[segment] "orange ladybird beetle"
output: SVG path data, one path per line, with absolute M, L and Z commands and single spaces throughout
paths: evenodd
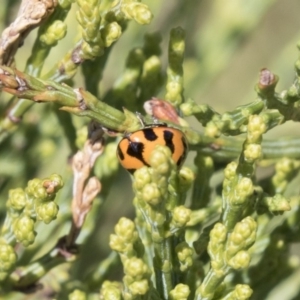
M 138 169 L 144 166 L 150 166 L 150 156 L 156 145 L 167 146 L 171 151 L 173 160 L 174 160 L 178 167 L 181 167 L 186 157 L 188 149 L 186 137 L 184 135 L 180 130 L 170 127 L 165 124 L 153 124 L 147 125 L 144 128 L 131 133 L 127 133 L 119 143 L 117 149 L 117 155 L 122 166 L 132 174 Z

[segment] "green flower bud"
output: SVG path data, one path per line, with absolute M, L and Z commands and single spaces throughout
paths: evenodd
M 266 125 L 264 121 L 263 117 L 262 117 L 258 115 L 252 115 L 249 117 L 248 130 L 247 139 L 248 143 L 256 143 L 260 142 L 262 134 L 266 132 Z
M 54 193 L 55 193 L 59 191 L 63 186 L 64 184 L 63 180 L 61 176 L 57 174 L 53 174 L 48 178 L 50 179 L 46 179 L 43 181 L 49 181 L 47 180 L 51 181 L 54 188 L 53 194 Z
M 12 246 L 2 241 L 1 243 L 0 241 L 0 278 L 1 280 L 1 275 L 5 275 L 1 273 L 6 273 L 10 271 L 14 266 L 17 260 L 17 256 Z
M 142 191 L 142 199 L 149 204 L 154 206 L 159 204 L 162 200 L 162 196 L 160 192 L 160 191 L 155 183 L 150 183 L 145 185 Z
M 256 237 L 256 232 L 257 224 L 254 220 L 254 219 L 250 217 L 246 217 L 246 218 L 236 224 L 233 230 L 228 239 L 227 249 L 226 253 L 227 257 L 231 257 L 237 253 L 239 251 L 244 249 L 248 249 L 254 242 Z
M 134 257 L 127 259 L 124 264 L 124 273 L 134 279 L 134 281 L 143 279 L 148 273 L 149 271 L 147 265 L 141 259 Z
M 178 259 L 180 263 L 180 269 L 182 272 L 186 271 L 192 266 L 193 262 L 193 255 L 194 251 L 193 248 L 189 247 L 189 245 L 185 242 L 181 242 L 183 243 L 178 244 L 175 249 Z
M 193 183 L 195 178 L 195 174 L 194 173 L 191 169 L 186 167 L 182 167 L 179 172 L 179 182 L 180 190 L 183 192 L 187 191 L 191 186 Z
M 158 173 L 164 175 L 168 174 L 170 171 L 170 162 L 171 152 L 169 148 L 164 146 L 159 146 L 158 144 L 155 148 L 155 150 L 151 153 L 150 160 L 150 164 L 153 169 Z
M 239 284 L 237 285 L 236 285 L 235 289 L 232 293 L 232 299 L 246 300 L 250 298 L 253 292 L 251 288 L 247 285 L 243 284 Z
M 208 122 L 205 128 L 205 135 L 209 137 L 213 138 L 217 137 L 221 135 L 221 131 L 220 130 L 216 125 L 214 122 L 210 121 L 211 122 Z
M 36 233 L 35 234 L 34 227 L 34 221 L 30 218 L 27 216 L 22 216 L 15 221 L 13 225 L 13 231 L 16 238 L 18 242 L 21 242 L 24 246 L 28 246 L 34 242 Z
M 87 298 L 86 293 L 78 289 L 76 289 L 71 293 L 69 294 L 68 299 L 71 300 L 86 300 Z
M 190 293 L 190 290 L 188 285 L 183 284 L 179 283 L 181 284 L 177 284 L 174 289 L 170 291 L 170 299 L 173 300 L 187 300 Z
M 245 161 L 251 163 L 255 162 L 258 159 L 262 156 L 262 149 L 261 145 L 257 144 L 249 144 L 247 145 L 246 146 L 244 152 Z
M 221 223 L 216 223 L 210 233 L 210 241 L 214 243 L 221 243 L 225 242 L 227 234 L 227 231 L 225 226 Z
M 46 32 L 40 36 L 40 41 L 46 45 L 49 46 L 55 46 L 57 42 L 65 37 L 67 30 L 67 25 L 63 22 L 59 20 L 56 20 L 48 27 Z
M 19 188 L 15 189 L 9 190 L 9 198 L 7 202 L 7 207 L 11 208 L 15 210 L 21 210 L 25 207 L 26 203 L 26 195 L 23 189 Z
M 122 298 L 121 288 L 121 284 L 118 282 L 116 282 L 104 281 L 101 288 L 100 294 L 103 298 L 105 300 L 121 300 Z
M 241 251 L 240 251 L 228 261 L 228 265 L 234 269 L 239 269 L 248 267 L 250 262 L 250 256 L 248 252 L 243 250 Z
M 37 219 L 42 221 L 46 224 L 48 224 L 55 219 L 56 219 L 58 212 L 59 209 L 57 204 L 56 203 L 51 201 L 52 202 L 43 203 L 36 206 Z
M 254 191 L 253 184 L 251 179 L 246 177 L 243 177 L 238 183 L 236 186 L 235 193 L 235 197 L 231 200 L 232 204 L 237 205 L 242 204 L 246 201 L 248 197 L 252 195 Z
M 33 197 L 39 200 L 39 201 L 43 201 L 46 200 L 48 195 L 47 194 L 46 190 L 43 186 L 43 181 L 40 179 L 36 178 L 34 179 L 29 181 L 28 184 L 28 185 L 25 191 L 29 194 L 28 195 Z
M 110 248 L 115 251 L 121 253 L 129 251 L 131 251 L 133 247 L 132 248 L 132 244 L 125 244 L 123 239 L 120 237 L 114 234 L 112 234 L 110 235 L 109 244 Z
M 138 239 L 137 238 L 137 233 L 135 227 L 134 222 L 127 218 L 123 217 L 122 217 L 116 225 L 114 229 L 115 229 L 115 233 L 125 241 L 127 242 L 131 242 L 131 243 Z
M 277 214 L 275 213 L 282 213 L 285 211 L 290 211 L 291 209 L 291 207 L 288 200 L 280 194 L 277 194 L 273 197 L 266 197 L 263 199 L 266 204 L 270 212 Z
M 232 162 L 228 164 L 224 170 L 224 175 L 226 180 L 230 181 L 234 179 L 236 175 L 237 164 L 236 162 Z
M 184 227 L 190 219 L 191 214 L 191 210 L 187 208 L 182 205 L 182 206 L 175 207 L 173 211 L 172 223 L 174 227 L 180 228 Z
M 150 169 L 146 167 L 142 167 L 142 168 L 136 170 L 134 174 L 134 179 L 133 186 L 135 190 L 142 190 L 143 187 L 147 184 L 151 182 L 151 176 L 149 170 Z
M 150 23 L 153 17 L 153 16 L 148 7 L 146 4 L 135 2 L 124 5 L 123 4 L 121 8 L 126 17 L 130 19 L 133 19 L 138 23 L 143 25 L 148 24 Z
M 148 292 L 149 288 L 149 285 L 148 280 L 144 279 L 140 280 L 136 280 L 132 283 L 129 285 L 129 289 L 132 294 L 135 295 L 144 295 Z
M 120 25 L 116 22 L 112 22 L 107 24 L 106 24 L 104 28 L 102 29 L 101 30 L 101 34 L 104 44 L 105 47 L 109 47 L 112 43 L 118 40 L 122 33 L 122 29 Z
M 167 83 L 166 88 L 167 92 L 165 98 L 168 99 L 172 99 L 173 104 L 174 103 L 181 103 L 181 94 L 183 90 L 183 86 L 179 82 L 173 81 L 171 81 Z M 178 101 L 179 99 L 179 102 Z

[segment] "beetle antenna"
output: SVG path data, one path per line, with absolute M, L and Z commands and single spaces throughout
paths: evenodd
M 137 112 L 136 111 L 136 115 L 139 121 L 143 127 L 146 127 L 146 122 L 145 124 L 144 118 L 141 113 Z

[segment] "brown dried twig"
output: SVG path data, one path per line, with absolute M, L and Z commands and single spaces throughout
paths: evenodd
M 73 246 L 79 234 L 85 219 L 92 206 L 93 201 L 101 189 L 101 182 L 95 177 L 90 177 L 90 174 L 96 160 L 102 153 L 104 148 L 103 131 L 99 125 L 95 122 L 92 122 L 89 127 L 89 136 L 87 141 L 86 141 L 82 151 L 78 151 L 74 156 L 72 162 L 72 166 L 74 174 L 73 190 L 72 211 L 73 216 L 71 229 L 66 239 L 66 245 L 68 248 Z
M 22 45 L 24 40 L 28 34 L 53 12 L 57 4 L 57 0 L 23 0 L 22 2 L 17 16 L 13 23 L 3 31 L 0 40 L 0 65 L 6 65 L 10 66 L 14 60 L 14 56 L 18 48 Z

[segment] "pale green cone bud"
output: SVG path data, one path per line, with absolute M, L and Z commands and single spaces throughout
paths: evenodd
M 43 181 L 40 179 L 36 178 L 34 179 L 29 181 L 28 184 L 28 185 L 25 191 L 29 194 L 28 195 L 33 197 L 37 199 L 42 202 L 43 201 L 47 200 L 48 196 L 46 190 L 43 186 Z
M 136 2 L 132 2 L 134 3 L 131 3 L 123 5 L 122 6 L 121 8 L 126 17 L 130 19 L 133 19 L 138 23 L 143 25 L 148 24 L 150 23 L 153 17 L 153 16 L 149 9 L 147 5 L 142 3 Z
M 183 243 L 178 244 L 175 249 L 178 259 L 180 263 L 180 269 L 182 272 L 186 271 L 192 266 L 193 262 L 193 256 L 194 252 L 193 248 L 189 247 L 189 245 L 185 242 L 181 242 Z
M 160 191 L 155 183 L 150 183 L 146 185 L 145 185 L 142 191 L 142 199 L 149 204 L 154 206 L 160 204 L 163 199 L 161 194 Z
M 253 292 L 251 288 L 247 285 L 243 284 L 239 284 L 235 286 L 234 297 L 236 297 L 232 299 L 246 300 L 250 298 Z
M 191 169 L 186 167 L 182 167 L 179 172 L 179 184 L 180 190 L 181 192 L 185 192 L 189 190 L 189 189 L 193 183 L 195 178 L 195 174 L 194 173 Z
M 104 28 L 102 29 L 101 30 L 101 34 L 104 44 L 105 47 L 108 47 L 113 43 L 118 40 L 122 33 L 122 29 L 120 25 L 116 22 L 112 22 L 107 24 L 106 24 Z
M 163 175 L 167 175 L 171 170 L 170 160 L 171 156 L 171 152 L 169 148 L 164 146 L 156 145 L 155 150 L 151 153 L 150 160 L 150 164 L 153 169 L 158 173 Z
M 239 269 L 246 268 L 249 266 L 250 260 L 250 256 L 248 252 L 243 250 L 241 251 L 240 251 L 227 262 L 229 266 L 233 268 L 234 269 Z
M 132 283 L 129 285 L 129 289 L 132 294 L 135 295 L 144 295 L 148 292 L 149 288 L 149 284 L 147 279 L 143 279 L 139 280 L 136 280 Z
M 102 297 L 101 300 L 103 297 L 103 300 L 121 300 L 122 298 L 121 288 L 121 283 L 118 282 L 104 281 L 101 288 L 100 293 L 100 297 Z
M 277 194 L 273 197 L 265 197 L 265 199 L 264 199 L 267 204 L 269 211 L 275 214 L 278 213 L 282 213 L 286 211 L 290 211 L 291 209 L 291 205 L 290 205 L 288 200 L 280 194 Z
M 14 210 L 21 210 L 25 207 L 26 203 L 26 195 L 23 189 L 19 188 L 15 189 L 9 190 L 9 197 L 7 202 L 7 206 L 8 208 L 12 208 Z
M 22 216 L 15 221 L 13 225 L 13 231 L 16 238 L 18 242 L 22 243 L 25 247 L 33 243 L 35 239 L 36 234 L 34 230 L 34 221 L 30 218 L 27 216 Z
M 52 202 L 43 203 L 36 206 L 37 219 L 42 221 L 46 224 L 48 224 L 55 219 L 56 219 L 59 209 L 57 204 L 56 203 L 51 201 Z
M 148 267 L 147 266 L 141 259 L 134 257 L 127 260 L 126 261 L 124 265 L 124 270 L 125 274 L 135 278 L 136 279 L 141 279 L 146 275 L 148 271 Z
M 249 117 L 248 130 L 247 139 L 248 143 L 258 143 L 261 141 L 261 137 L 264 132 L 265 134 L 266 129 L 266 125 L 262 117 L 258 115 L 252 115 Z
M 175 227 L 177 228 L 181 228 L 183 227 L 189 222 L 191 214 L 192 211 L 182 205 L 174 208 L 173 213 L 171 224 Z
M 257 144 L 247 144 L 244 151 L 244 157 L 246 162 L 251 163 L 253 163 L 260 158 L 261 158 L 262 154 L 262 149 L 261 145 Z
M 148 168 L 145 166 L 137 170 L 136 171 L 134 174 L 134 179 L 133 186 L 135 190 L 142 190 L 145 185 L 151 182 L 151 175 Z
M 69 294 L 68 299 L 71 300 L 86 300 L 87 298 L 86 293 L 81 290 L 77 289 L 76 289 L 71 293 Z
M 183 284 L 179 283 L 181 284 L 177 284 L 174 289 L 170 291 L 170 299 L 173 300 L 187 300 L 190 293 L 190 290 L 188 285 Z
M 5 273 L 10 271 L 15 264 L 17 260 L 17 256 L 12 246 L 4 242 L 0 242 L 0 280 Z
M 228 260 L 229 259 L 239 251 L 242 250 L 247 249 L 254 243 L 256 236 L 257 223 L 256 223 L 252 217 L 246 217 L 246 218 L 236 224 L 233 230 L 228 239 L 226 254 Z
M 235 196 L 230 199 L 232 205 L 239 205 L 245 203 L 248 197 L 252 195 L 254 191 L 254 189 L 252 181 L 250 178 L 245 177 L 241 179 L 236 186 L 234 195 Z
M 44 43 L 45 45 L 50 46 L 55 46 L 57 42 L 65 37 L 67 30 L 67 25 L 63 22 L 59 20 L 56 20 L 50 25 L 45 33 L 40 36 L 40 41 Z
M 128 218 L 122 217 L 116 225 L 114 229 L 115 229 L 115 233 L 123 239 L 128 242 L 132 242 L 136 241 L 138 237 L 134 222 Z

